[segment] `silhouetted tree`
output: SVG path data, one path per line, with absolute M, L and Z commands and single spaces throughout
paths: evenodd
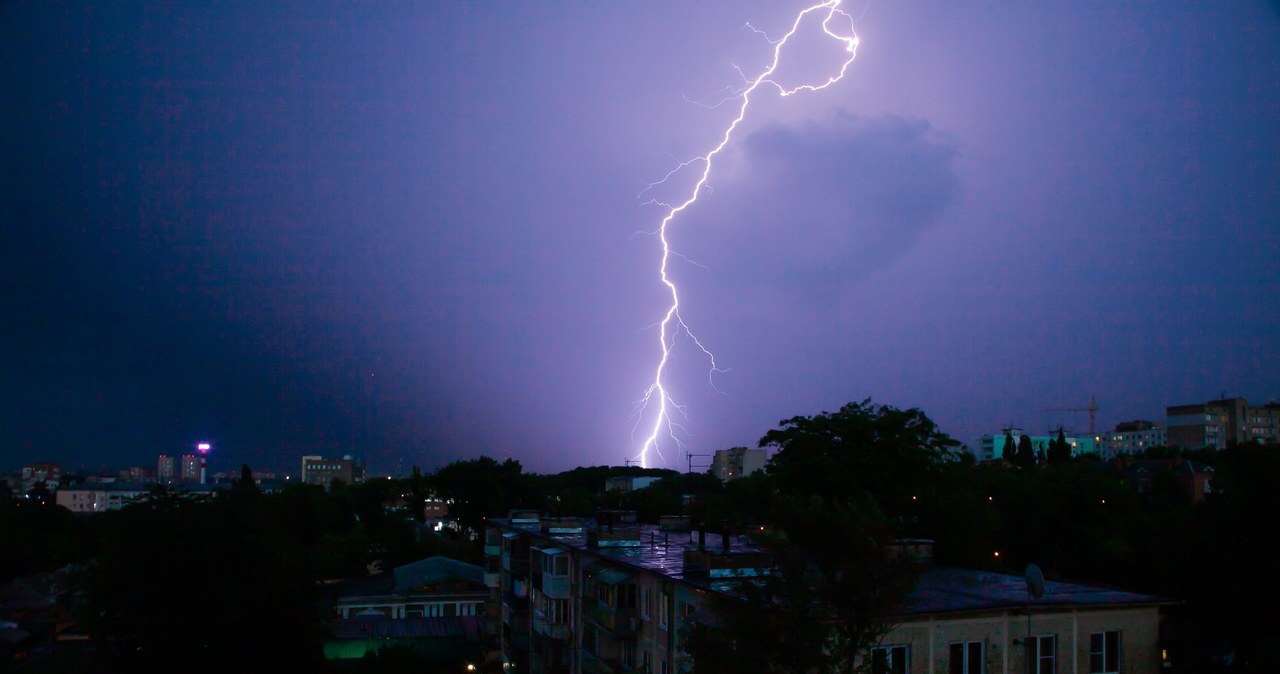
M 484 519 L 488 517 L 505 516 L 512 508 L 531 508 L 541 510 L 544 504 L 537 482 L 532 476 L 523 474 L 521 465 L 518 461 L 507 459 L 500 463 L 489 457 L 483 456 L 478 459 L 453 462 L 439 469 L 431 479 L 435 492 L 449 503 L 450 513 L 458 518 L 458 522 L 468 534 L 478 536 L 483 533 Z
M 169 672 L 176 668 L 192 672 L 225 672 L 250 668 L 279 672 L 314 672 L 321 664 L 321 627 L 313 603 L 316 580 L 306 562 L 308 556 L 289 530 L 256 503 L 246 499 L 217 499 L 205 502 L 173 499 L 129 506 L 98 521 L 101 551 L 83 576 L 85 604 L 82 616 L 86 628 L 111 668 L 118 671 Z
M 1047 459 L 1048 466 L 1059 466 L 1068 463 L 1071 458 L 1071 448 L 1069 443 L 1066 439 L 1063 429 L 1060 428 L 1057 437 L 1050 441 Z
M 956 444 L 918 409 L 900 410 L 866 401 L 846 405 L 838 412 L 788 419 L 761 439 L 760 445 L 778 448 L 766 472 L 772 487 L 773 528 L 759 538 L 773 554 L 780 572 L 742 589 L 746 610 L 757 613 L 737 615 L 731 602 L 721 625 L 702 625 L 690 630 L 687 647 L 702 655 L 696 660 L 698 671 L 724 671 L 720 663 L 731 662 L 741 671 L 852 671 L 889 627 L 888 619 L 912 585 L 914 569 L 907 558 L 891 554 L 892 545 L 915 516 L 914 495 L 935 490 L 933 484 Z M 773 631 L 765 635 L 760 625 L 772 625 Z M 775 619 L 760 620 L 762 613 Z
M 1036 458 L 1030 436 L 1023 434 L 1019 439 L 1015 462 L 1016 465 L 1022 468 L 1031 468 L 1035 466 Z

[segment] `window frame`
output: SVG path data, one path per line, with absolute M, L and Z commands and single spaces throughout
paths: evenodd
M 1106 630 L 1090 633 L 1089 659 L 1089 674 L 1118 674 L 1121 670 L 1123 657 L 1122 646 L 1122 632 L 1118 630 Z
M 910 648 L 908 644 L 890 644 L 877 646 L 871 648 L 871 664 L 873 674 L 910 674 Z M 883 654 L 882 666 L 877 667 L 877 654 Z M 901 658 L 896 658 L 894 654 L 900 654 Z
M 1035 645 L 1034 655 L 1035 661 L 1034 674 L 1057 674 L 1058 646 L 1057 634 L 1047 634 L 1033 637 Z M 1046 654 L 1044 646 L 1047 642 L 1050 651 Z
M 986 644 L 982 641 L 959 641 L 949 643 L 948 672 L 952 674 L 985 674 L 985 666 Z M 957 648 L 961 649 L 959 660 L 954 656 Z M 976 656 L 977 672 L 972 666 L 976 650 Z

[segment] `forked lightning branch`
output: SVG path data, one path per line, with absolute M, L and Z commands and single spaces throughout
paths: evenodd
M 744 86 L 728 102 L 737 102 L 737 113 L 725 128 L 717 143 L 706 153 L 683 162 L 641 194 L 685 171 L 697 171 L 697 179 L 684 201 L 662 204 L 667 210 L 656 231 L 662 250 L 659 272 L 660 280 L 669 292 L 670 302 L 658 326 L 660 355 L 652 380 L 638 404 L 637 429 L 649 418 L 652 422 L 635 458 L 642 467 L 649 467 L 651 454 L 664 461 L 661 444 L 667 440 L 676 448 L 684 448 L 680 438 L 680 425 L 671 415 L 685 412 L 673 399 L 666 385 L 667 369 L 678 341 L 686 341 L 701 351 L 709 363 L 709 378 L 721 371 L 713 354 L 691 330 L 681 314 L 680 292 L 668 272 L 672 253 L 668 232 L 679 215 L 691 207 L 699 198 L 707 184 L 716 159 L 730 143 L 746 116 L 753 96 L 758 90 L 775 91 L 783 98 L 801 92 L 822 90 L 840 81 L 855 58 L 859 40 L 854 29 L 854 17 L 841 8 L 841 0 L 831 0 L 801 9 L 788 31 L 781 37 L 772 41 L 772 60 L 755 78 L 745 78 Z M 786 87 L 773 79 L 780 65 L 784 50 L 801 30 L 815 24 L 821 27 L 815 38 L 835 40 L 845 54 L 836 73 L 818 81 Z

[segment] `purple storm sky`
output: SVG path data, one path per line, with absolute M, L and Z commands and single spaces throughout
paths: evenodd
M 490 454 L 544 473 L 634 457 L 640 437 L 632 415 L 659 358 L 654 326 L 666 308 L 654 231 L 664 211 L 635 198 L 645 185 L 714 144 L 734 109 L 708 107 L 770 58 L 770 45 L 744 23 L 779 36 L 804 4 L 769 0 L 727 2 L 375 3 L 5 3 L 0 8 L 3 190 L 0 194 L 0 471 L 43 459 L 75 466 L 145 464 L 211 439 L 213 467 L 296 469 L 301 454 L 359 454 L 380 473 Z M 682 439 L 695 454 L 754 442 L 781 419 L 863 399 L 922 410 L 965 443 L 1006 426 L 1087 428 L 1087 414 L 1042 412 L 1099 401 L 1099 426 L 1135 418 L 1163 420 L 1165 406 L 1227 396 L 1280 400 L 1280 4 L 1263 2 L 1098 2 L 875 2 L 852 5 L 862 46 L 845 80 L 829 90 L 784 99 L 761 94 L 697 205 L 675 222 L 671 234 L 686 321 L 729 371 L 708 384 L 705 360 L 686 343 L 677 347 L 668 388 L 688 410 Z M 797 50 L 794 77 L 822 71 L 822 53 Z

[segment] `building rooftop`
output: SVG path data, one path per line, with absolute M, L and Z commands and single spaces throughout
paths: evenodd
M 407 593 L 420 586 L 453 577 L 464 579 L 480 586 L 484 586 L 484 569 L 478 566 L 443 556 L 435 556 L 397 567 L 393 571 L 395 580 L 394 589 L 396 593 Z
M 404 618 L 398 619 L 376 618 L 362 618 L 344 621 L 340 620 L 331 621 L 327 624 L 332 638 L 340 640 L 357 639 L 449 638 L 464 638 L 469 641 L 475 641 L 479 639 L 481 632 L 480 618 L 472 616 L 456 617 Z
M 656 525 L 638 524 L 624 528 L 636 535 L 638 545 L 589 547 L 588 540 L 589 525 L 581 531 L 570 533 L 545 533 L 535 526 L 516 524 L 505 518 L 489 519 L 490 524 L 497 525 L 511 532 L 522 532 L 547 546 L 581 550 L 622 565 L 655 572 L 698 586 L 710 589 L 723 589 L 720 582 L 704 572 L 685 573 L 685 551 L 702 548 L 709 553 L 730 556 L 741 555 L 745 556 L 764 554 L 766 550 L 750 541 L 747 536 L 737 535 L 726 536 L 712 532 L 665 530 Z M 729 546 L 725 551 L 726 539 Z
M 1166 598 L 1071 582 L 1045 581 L 1043 596 L 1031 599 L 1023 576 L 948 567 L 929 567 L 922 572 L 915 587 L 903 604 L 902 615 L 912 615 L 1026 608 L 1029 604 L 1039 609 L 1110 605 L 1147 605 L 1176 603 Z
M 720 591 L 732 590 L 733 583 L 702 572 L 685 572 L 685 550 L 699 550 L 699 537 L 705 536 L 704 550 L 721 555 L 741 555 L 748 557 L 767 552 L 763 547 L 753 544 L 747 536 L 729 536 L 727 553 L 724 548 L 725 538 L 718 533 L 691 531 L 666 531 L 657 526 L 644 524 L 633 526 L 639 533 L 639 546 L 589 548 L 585 532 L 555 536 L 528 525 L 513 525 L 507 519 L 491 519 L 489 523 L 498 525 L 511 532 L 522 531 L 535 541 L 551 547 L 571 548 L 588 552 L 612 563 L 655 572 L 703 588 Z M 927 564 L 902 607 L 902 616 L 1025 608 L 1029 598 L 1026 581 L 1021 576 Z M 1071 582 L 1045 581 L 1044 595 L 1030 602 L 1040 609 L 1052 607 L 1066 608 L 1086 606 L 1172 604 L 1177 602 L 1166 598 Z

